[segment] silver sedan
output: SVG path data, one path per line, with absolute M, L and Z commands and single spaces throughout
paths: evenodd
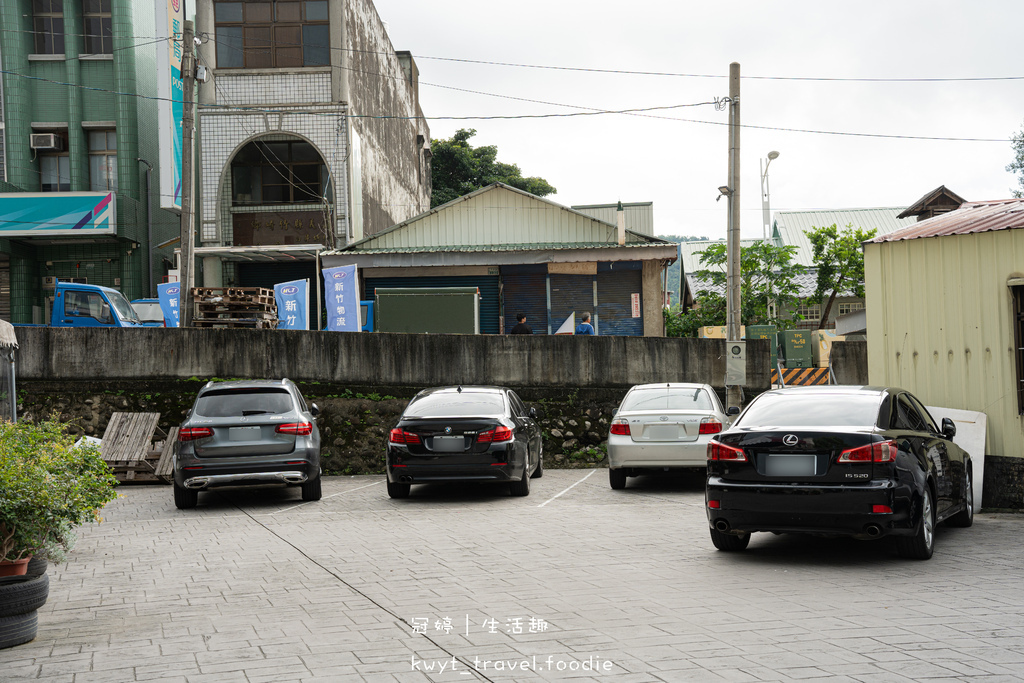
M 635 385 L 627 393 L 611 421 L 608 442 L 610 488 L 617 489 L 625 488 L 627 477 L 655 471 L 667 471 L 672 469 L 706 467 L 707 440 L 727 427 L 731 419 L 729 413 L 738 413 L 738 408 L 726 411 L 712 387 L 705 384 L 675 383 Z

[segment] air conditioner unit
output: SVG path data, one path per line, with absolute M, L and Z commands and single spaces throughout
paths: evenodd
M 52 133 L 47 133 L 43 134 L 30 134 L 30 148 L 36 150 L 63 151 L 63 140 L 59 135 Z
M 42 286 L 44 290 L 55 290 L 57 278 L 52 276 L 44 276 L 42 279 Z

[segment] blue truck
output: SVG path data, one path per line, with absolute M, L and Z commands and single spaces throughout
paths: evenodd
M 144 327 L 143 322 L 125 296 L 115 289 L 101 286 L 58 281 L 56 282 L 50 322 L 50 327 Z

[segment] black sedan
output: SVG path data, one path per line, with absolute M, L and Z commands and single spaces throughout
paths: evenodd
M 941 522 L 966 528 L 974 522 L 971 457 L 951 440 L 956 430 L 952 421 L 944 418 L 940 429 L 920 401 L 908 392 L 896 388 L 832 386 L 828 387 L 796 387 L 767 392 L 754 399 L 732 426 L 709 442 L 706 506 L 712 540 L 717 549 L 729 551 L 746 549 L 751 532 L 802 533 L 872 539 L 893 535 L 900 556 L 926 560 L 933 554 L 935 526 Z
M 428 389 L 420 392 L 409 403 L 395 428 L 390 431 L 387 447 L 387 491 L 391 498 L 407 498 L 412 484 L 461 481 L 509 483 L 512 496 L 527 496 L 530 491 L 530 478 L 539 478 L 543 471 L 541 431 L 535 420 L 535 409 L 527 409 L 515 392 L 503 387 L 460 386 Z

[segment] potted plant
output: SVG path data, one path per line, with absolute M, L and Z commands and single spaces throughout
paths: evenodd
M 35 638 L 35 610 L 45 601 L 48 580 L 42 570 L 38 575 L 26 574 L 28 559 L 62 561 L 76 540 L 75 529 L 83 523 L 100 520 L 98 511 L 115 496 L 116 481 L 94 445 L 76 446 L 73 437 L 65 433 L 66 426 L 54 417 L 39 424 L 0 422 L 0 569 L 0 573 L 22 574 L 20 578 L 0 578 L 0 649 Z

